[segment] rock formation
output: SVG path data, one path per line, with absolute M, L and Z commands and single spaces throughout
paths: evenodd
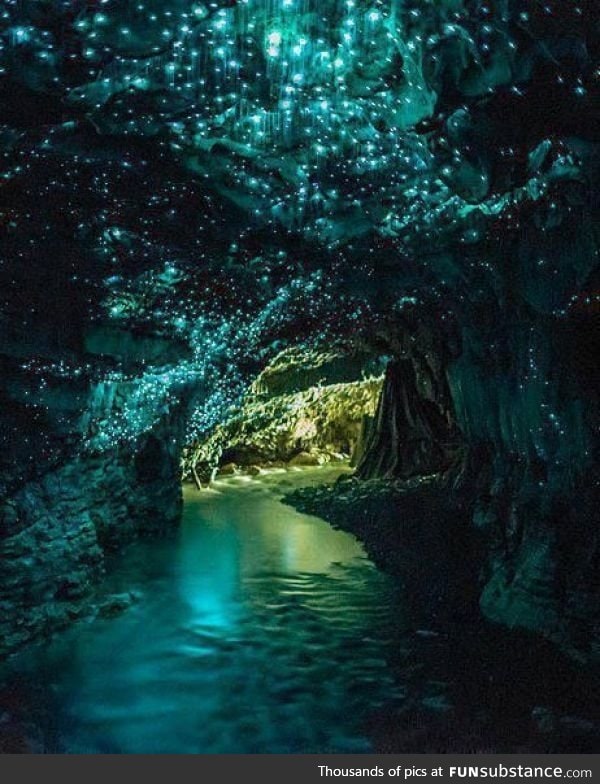
M 484 614 L 504 624 L 528 626 L 582 657 L 598 655 L 598 481 L 597 470 L 598 237 L 599 21 L 593 0 L 572 3 L 468 0 L 145 0 L 141 4 L 26 0 L 6 3 L 0 13 L 0 364 L 0 487 L 0 647 L 8 651 L 62 624 L 103 568 L 106 550 L 132 537 L 176 524 L 180 499 L 178 462 L 184 445 L 207 438 L 260 372 L 284 349 L 362 351 L 391 360 L 378 419 L 358 471 L 363 477 L 412 477 L 441 471 L 455 488 L 470 487 L 469 520 L 483 542 L 476 565 Z

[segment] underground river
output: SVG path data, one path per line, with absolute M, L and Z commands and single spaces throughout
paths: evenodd
M 70 629 L 12 659 L 3 667 L 3 696 L 29 746 L 39 751 L 85 753 L 367 752 L 373 750 L 466 750 L 527 747 L 532 729 L 553 709 L 538 705 L 541 695 L 551 703 L 559 679 L 525 646 L 522 664 L 534 655 L 540 678 L 525 690 L 520 682 L 518 649 L 509 641 L 501 647 L 463 626 L 458 637 L 409 623 L 400 584 L 373 565 L 356 539 L 321 520 L 298 513 L 280 500 L 285 492 L 304 485 L 333 480 L 343 469 L 326 468 L 220 480 L 204 493 L 186 487 L 182 528 L 168 538 L 136 543 L 117 556 L 101 589 L 106 596 L 133 592 L 136 600 L 121 613 L 75 624 Z M 563 691 L 578 700 L 573 683 L 561 673 Z M 491 650 L 502 665 L 486 665 Z M 531 683 L 531 671 L 526 667 L 523 683 Z
M 119 616 L 80 624 L 11 664 L 39 708 L 46 749 L 73 752 L 238 752 L 369 751 L 370 745 L 362 729 L 369 713 L 394 699 L 396 688 L 385 663 L 393 640 L 397 594 L 392 581 L 370 564 L 355 537 L 333 529 L 322 520 L 299 514 L 277 500 L 285 489 L 338 475 L 339 470 L 301 471 L 294 475 L 218 480 L 212 489 L 201 493 L 186 487 L 183 523 L 177 535 L 166 540 L 136 543 L 119 556 L 103 588 L 108 592 L 139 592 L 139 600 Z

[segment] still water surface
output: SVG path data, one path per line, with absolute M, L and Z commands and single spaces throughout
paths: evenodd
M 176 536 L 165 540 L 137 543 L 118 558 L 105 587 L 108 592 L 140 591 L 140 600 L 118 617 L 79 624 L 11 665 L 22 680 L 45 694 L 43 726 L 47 751 L 122 753 L 253 752 L 363 752 L 371 749 L 366 727 L 372 713 L 402 697 L 387 665 L 401 621 L 401 597 L 395 582 L 374 567 L 355 538 L 314 517 L 300 514 L 279 502 L 282 494 L 293 487 L 336 478 L 334 469 L 318 469 L 248 480 L 234 478 L 217 482 L 214 489 L 202 493 L 186 488 L 183 524 Z

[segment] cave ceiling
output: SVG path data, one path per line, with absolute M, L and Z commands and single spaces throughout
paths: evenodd
M 435 321 L 450 320 L 465 298 L 496 292 L 498 243 L 508 247 L 529 220 L 546 232 L 589 197 L 598 165 L 599 20 L 593 2 L 519 2 L 515 0 L 143 0 L 6 0 L 0 14 L 0 216 L 3 239 L 1 318 L 7 326 L 3 356 L 44 385 L 64 376 L 136 384 L 136 393 L 109 426 L 90 430 L 85 443 L 96 448 L 139 433 L 168 406 L 169 399 L 191 384 L 207 391 L 191 425 L 192 433 L 210 427 L 243 389 L 249 375 L 280 350 L 298 339 L 329 341 L 368 331 L 424 302 Z M 155 341 L 137 357 L 93 349 L 133 329 Z M 567 281 L 542 309 L 557 317 L 568 312 L 575 287 Z M 170 357 L 161 361 L 161 340 L 168 341 Z

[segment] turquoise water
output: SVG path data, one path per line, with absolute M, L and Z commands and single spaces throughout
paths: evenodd
M 46 751 L 121 753 L 254 752 L 361 752 L 371 750 L 367 727 L 373 714 L 403 697 L 388 667 L 401 619 L 401 595 L 392 580 L 374 567 L 353 535 L 334 530 L 322 520 L 298 513 L 278 500 L 287 489 L 336 477 L 332 468 L 247 479 L 222 480 L 206 493 L 186 488 L 183 525 L 173 538 L 135 544 L 117 558 L 104 588 L 107 592 L 138 591 L 140 600 L 116 618 L 80 623 L 10 665 L 27 690 L 30 715 L 41 728 Z

